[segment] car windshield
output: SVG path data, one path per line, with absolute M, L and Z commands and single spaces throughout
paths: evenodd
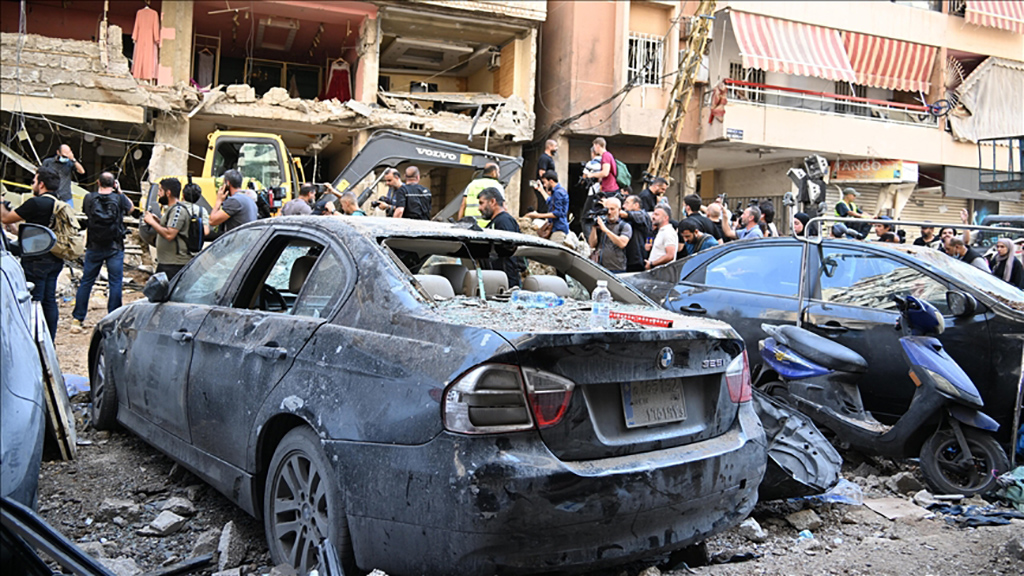
M 952 276 L 963 283 L 983 291 L 1001 300 L 1017 309 L 1024 310 L 1024 292 L 1004 281 L 971 265 L 946 255 L 936 250 L 922 249 L 910 253 L 916 258 Z

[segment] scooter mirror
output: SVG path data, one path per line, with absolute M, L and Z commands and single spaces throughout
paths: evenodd
M 955 291 L 948 291 L 946 296 L 947 304 L 952 314 L 957 317 L 973 315 L 977 308 L 977 300 L 971 295 L 963 292 Z

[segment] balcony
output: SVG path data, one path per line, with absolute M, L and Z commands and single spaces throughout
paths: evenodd
M 825 115 L 855 117 L 868 121 L 924 127 L 939 128 L 938 118 L 927 106 L 908 104 L 851 96 L 812 91 L 729 79 L 725 79 L 728 104 L 741 103 L 761 107 L 812 112 Z M 710 105 L 712 92 L 705 92 L 705 107 Z

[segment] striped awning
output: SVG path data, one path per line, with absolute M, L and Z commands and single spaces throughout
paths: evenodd
M 1018 34 L 1024 34 L 1024 1 L 1018 0 L 967 0 L 965 18 L 968 23 L 983 26 L 1002 29 L 1014 32 Z
M 856 82 L 856 76 L 845 51 L 839 34 L 836 30 L 742 12 L 732 11 L 730 17 L 738 44 L 743 66 L 773 72 L 817 77 L 835 81 Z
M 845 32 L 843 38 L 845 48 L 857 77 L 856 83 L 879 88 L 908 91 L 929 92 L 930 78 L 935 60 L 936 48 L 928 46 L 857 33 Z

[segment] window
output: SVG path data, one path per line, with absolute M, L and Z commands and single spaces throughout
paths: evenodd
M 762 85 L 766 84 L 766 74 L 764 70 L 743 67 L 741 63 L 735 62 L 730 62 L 729 67 L 729 79 L 745 82 Z M 762 90 L 754 87 L 742 87 L 734 90 L 736 97 L 743 100 L 760 102 L 764 102 L 764 95 Z
M 213 175 L 220 178 L 228 169 L 237 169 L 242 173 L 243 177 L 255 180 L 265 188 L 280 186 L 284 176 L 281 171 L 283 160 L 279 155 L 279 151 L 276 145 L 270 142 L 245 142 L 225 140 L 221 140 L 218 144 L 213 163 Z
M 329 250 L 321 258 L 305 283 L 302 287 L 302 291 L 292 311 L 293 315 L 306 316 L 316 318 L 326 317 L 331 311 L 336 297 L 340 296 L 348 275 L 348 271 L 341 260 L 334 252 Z
M 328 312 L 327 306 L 343 284 L 344 276 L 330 275 L 336 280 L 330 292 L 326 292 L 321 281 L 319 291 L 324 294 L 305 297 L 303 291 L 314 276 L 313 272 L 326 250 L 323 244 L 304 238 L 289 236 L 279 236 L 272 239 L 265 250 L 256 260 L 241 286 L 235 301 L 234 307 L 274 312 L 298 314 L 317 317 Z M 299 302 L 299 296 L 303 294 L 303 302 Z
M 948 313 L 945 285 L 925 275 L 918 270 L 886 256 L 858 250 L 828 248 L 823 251 L 823 263 L 819 272 L 821 299 L 827 302 L 885 310 L 896 310 L 892 296 L 909 294 L 929 302 L 943 313 Z
M 629 43 L 628 76 L 630 80 L 640 86 L 662 86 L 664 43 L 663 38 L 653 35 L 630 32 L 629 37 Z
M 171 301 L 183 303 L 206 305 L 216 305 L 223 297 L 222 291 L 227 285 L 235 266 L 250 247 L 256 244 L 263 230 L 249 229 L 235 232 L 215 242 L 194 258 L 190 264 L 180 272 L 170 297 Z
M 852 96 L 866 99 L 867 87 L 863 85 L 852 84 L 847 82 L 837 81 L 835 84 L 835 94 L 845 96 Z M 838 99 L 835 108 L 837 114 L 869 115 L 870 111 L 866 106 L 855 103 L 850 103 Z
M 800 273 L 800 263 L 803 250 L 802 246 L 765 246 L 732 250 L 706 266 L 704 285 L 721 288 L 760 292 L 779 296 L 798 297 Z

